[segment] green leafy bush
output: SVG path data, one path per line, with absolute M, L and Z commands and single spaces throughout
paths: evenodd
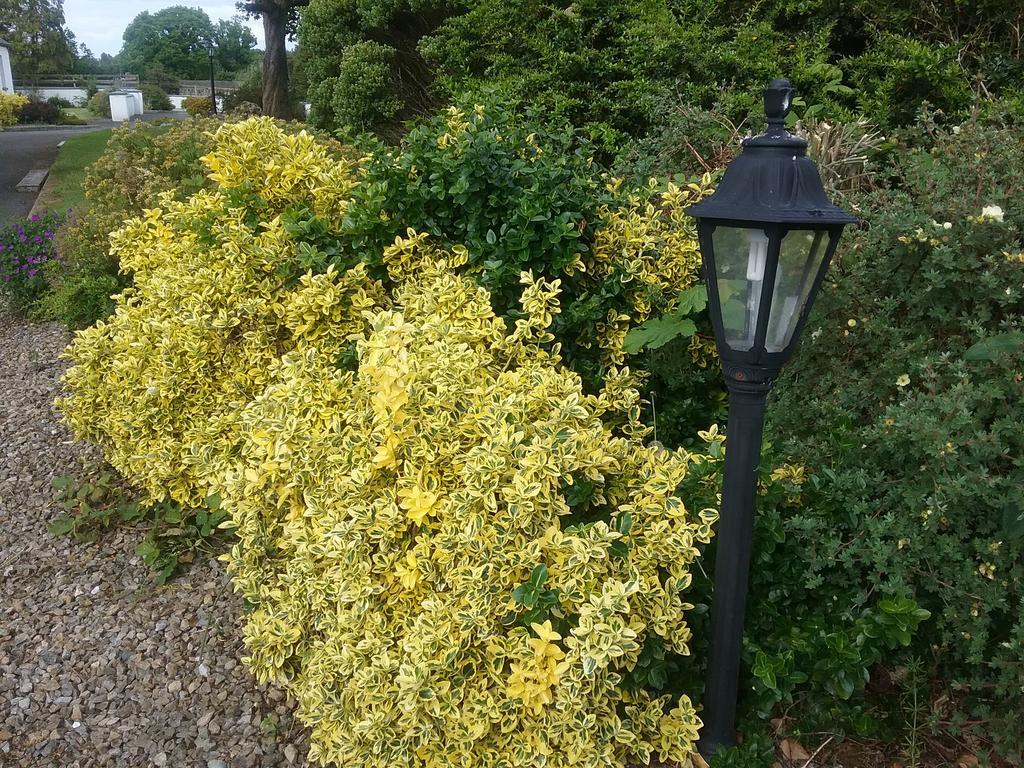
M 779 25 L 768 19 L 751 19 L 726 3 L 608 2 L 577 4 L 511 3 L 506 0 L 485 0 L 462 8 L 442 2 L 366 5 L 350 0 L 314 0 L 304 13 L 299 35 L 312 86 L 309 94 L 316 124 L 334 128 L 372 127 L 388 135 L 392 120 L 432 111 L 438 103 L 490 94 L 510 105 L 532 106 L 556 120 L 567 120 L 586 130 L 603 151 L 616 152 L 629 137 L 646 135 L 659 123 L 659 104 L 670 99 L 708 107 L 721 100 L 730 116 L 744 116 L 758 101 L 762 84 L 782 70 L 795 73 L 800 87 L 819 101 L 827 97 L 834 72 L 813 66 L 829 61 L 829 27 Z
M 683 215 L 684 206 L 707 191 L 707 181 L 686 188 L 650 186 L 628 187 L 609 177 L 594 160 L 591 147 L 566 126 L 546 129 L 538 119 L 522 119 L 499 107 L 478 105 L 465 109 L 455 108 L 414 128 L 395 151 L 378 145 L 368 157 L 336 245 L 343 254 L 359 253 L 379 275 L 379 253 L 409 228 L 468 249 L 470 268 L 478 283 L 490 292 L 495 310 L 502 314 L 517 312 L 523 269 L 561 282 L 562 310 L 551 325 L 555 337 L 563 344 L 566 361 L 592 387 L 601 381 L 610 363 L 622 364 L 621 344 L 631 318 L 641 322 L 656 308 L 674 308 L 679 292 L 696 282 L 699 259 L 692 222 Z
M 145 109 L 157 111 L 169 111 L 174 108 L 166 92 L 156 84 L 144 83 L 139 87 L 143 95 L 143 100 Z
M 62 112 L 60 107 L 50 102 L 37 99 L 31 99 L 21 107 L 18 113 L 18 122 L 24 124 L 31 124 L 35 123 L 48 124 L 57 124 L 60 120 Z
M 948 695 L 930 702 L 931 720 L 977 730 L 1011 763 L 1022 760 L 1024 708 L 1020 663 L 1024 655 L 1024 498 L 1022 368 L 1024 361 L 1024 258 L 1022 254 L 1024 142 L 1019 128 L 975 120 L 953 131 L 932 131 L 928 145 L 894 154 L 891 186 L 856 198 L 871 227 L 850 235 L 809 321 L 802 350 L 776 388 L 769 431 L 788 455 L 812 471 L 804 506 L 797 514 L 760 516 L 748 649 L 764 702 L 789 699 L 803 686 L 856 702 L 867 679 L 877 686 L 917 657 L 930 678 L 944 681 Z M 880 618 L 902 643 L 906 631 L 914 634 L 903 652 L 865 653 L 865 645 L 878 642 Z M 845 712 L 846 720 L 866 732 L 885 724 L 885 714 L 862 704 Z M 930 615 L 914 630 L 919 608 Z
M 1019 93 L 1022 69 L 1019 40 L 1013 37 L 1022 21 L 1015 4 L 989 0 L 884 0 L 770 0 L 753 5 L 735 0 L 600 0 L 584 3 L 489 0 L 460 5 L 437 0 L 369 4 L 355 0 L 311 0 L 299 29 L 315 124 L 329 129 L 373 129 L 390 140 L 408 117 L 432 113 L 440 105 L 471 96 L 496 95 L 508 105 L 531 106 L 557 120 L 566 120 L 586 131 L 602 151 L 613 156 L 629 148 L 631 140 L 657 137 L 671 127 L 679 107 L 712 110 L 738 126 L 760 108 L 760 91 L 767 80 L 784 74 L 792 77 L 804 99 L 801 117 L 853 120 L 858 109 L 885 131 L 913 123 L 924 100 L 953 116 L 966 113 L 972 100 L 969 84 L 979 77 L 979 93 Z
M 111 118 L 110 100 L 109 99 L 110 91 L 105 89 L 98 91 L 88 99 L 88 108 L 95 116 Z
M 391 93 L 392 68 L 396 49 L 373 41 L 361 41 L 345 48 L 340 58 L 337 78 L 317 85 L 315 92 L 320 95 L 325 88 L 330 89 L 329 105 L 330 119 L 333 124 L 345 126 L 354 131 L 365 131 L 385 124 L 394 118 L 402 105 Z
M 439 103 L 432 93 L 432 72 L 416 44 L 426 35 L 431 33 L 456 8 L 444 0 L 428 0 L 421 2 L 364 3 L 357 0 L 314 0 L 303 11 L 299 27 L 300 44 L 297 59 L 299 79 L 305 82 L 307 100 L 312 103 L 311 121 L 314 125 L 331 130 L 357 130 L 370 126 L 394 138 L 403 120 L 432 113 Z M 374 120 L 384 122 L 371 125 Z
M 942 46 L 931 44 L 909 37 L 892 34 L 879 35 L 872 48 L 853 62 L 851 75 L 864 112 L 881 125 L 890 127 L 911 125 L 916 122 L 923 103 L 940 110 L 951 120 L 969 114 L 973 101 L 968 75 L 958 59 L 958 49 L 952 45 Z

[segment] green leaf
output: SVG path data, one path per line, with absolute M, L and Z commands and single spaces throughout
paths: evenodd
M 529 581 L 530 584 L 538 588 L 543 586 L 548 577 L 548 569 L 546 565 L 542 563 L 534 568 L 531 574 Z
M 179 523 L 182 519 L 182 512 L 180 508 L 174 505 L 169 504 L 164 511 L 163 516 L 164 521 L 168 523 Z
M 616 540 L 611 543 L 608 549 L 610 557 L 620 559 L 627 559 L 630 550 L 630 546 L 628 542 L 621 540 Z
M 989 337 L 971 346 L 964 354 L 964 360 L 972 361 L 996 360 L 1001 354 L 1009 354 L 1024 349 L 1024 332 L 1010 332 Z
M 628 332 L 623 347 L 624 351 L 628 354 L 634 354 L 645 348 L 652 349 L 660 348 L 677 337 L 690 337 L 696 333 L 696 325 L 691 319 L 671 314 L 656 318 L 652 318 Z
M 64 515 L 49 523 L 48 530 L 52 535 L 66 535 L 72 532 L 74 525 L 74 520 L 70 517 Z
M 690 337 L 696 333 L 696 324 L 686 317 L 703 311 L 707 304 L 707 292 L 704 284 L 696 284 L 680 293 L 677 300 L 678 304 L 675 310 L 658 318 L 652 318 L 628 332 L 623 349 L 629 354 L 634 354 L 644 348 L 654 349 L 662 346 L 677 337 Z
M 141 557 L 148 566 L 152 566 L 156 561 L 160 554 L 160 550 L 158 546 L 152 539 L 147 537 L 135 547 L 135 553 Z
M 707 290 L 703 283 L 698 283 L 681 292 L 678 297 L 678 305 L 673 314 L 680 315 L 691 315 L 701 311 L 707 306 Z
M 1021 504 L 1021 499 L 1016 499 L 1007 502 L 1003 509 L 1002 524 L 1006 536 L 1011 539 L 1016 539 L 1024 537 L 1024 505 Z

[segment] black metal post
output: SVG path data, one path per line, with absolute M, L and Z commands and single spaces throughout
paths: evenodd
M 211 97 L 212 109 L 212 114 L 217 116 L 217 107 L 215 87 L 214 64 L 214 49 L 212 43 L 208 49 L 209 54 L 210 76 Z
M 721 746 L 735 746 L 735 724 L 743 630 L 753 534 L 757 482 L 766 400 L 771 384 L 735 381 L 726 378 L 729 394 L 729 413 L 721 508 L 716 537 L 717 547 L 712 613 L 711 648 L 704 695 L 703 727 L 698 747 L 701 754 L 708 759 Z

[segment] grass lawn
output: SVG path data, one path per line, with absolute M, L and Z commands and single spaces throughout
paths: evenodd
M 81 119 L 87 121 L 95 117 L 89 109 L 85 107 L 74 107 L 70 108 L 64 108 L 63 112 Z
M 62 212 L 80 205 L 84 200 L 83 183 L 87 166 L 94 162 L 102 153 L 111 134 L 112 129 L 103 129 L 67 139 L 50 170 L 49 178 L 35 203 L 37 208 Z

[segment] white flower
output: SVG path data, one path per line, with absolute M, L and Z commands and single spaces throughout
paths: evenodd
M 985 219 L 990 219 L 998 222 L 1002 222 L 1004 218 L 1004 213 L 1001 207 L 997 205 L 988 205 L 983 207 L 980 218 Z
M 942 226 L 944 230 L 950 230 L 952 227 L 952 223 L 947 221 L 945 222 L 944 222 Z
M 901 374 L 896 380 L 896 385 L 901 388 L 908 386 L 910 382 L 910 378 L 908 374 Z

